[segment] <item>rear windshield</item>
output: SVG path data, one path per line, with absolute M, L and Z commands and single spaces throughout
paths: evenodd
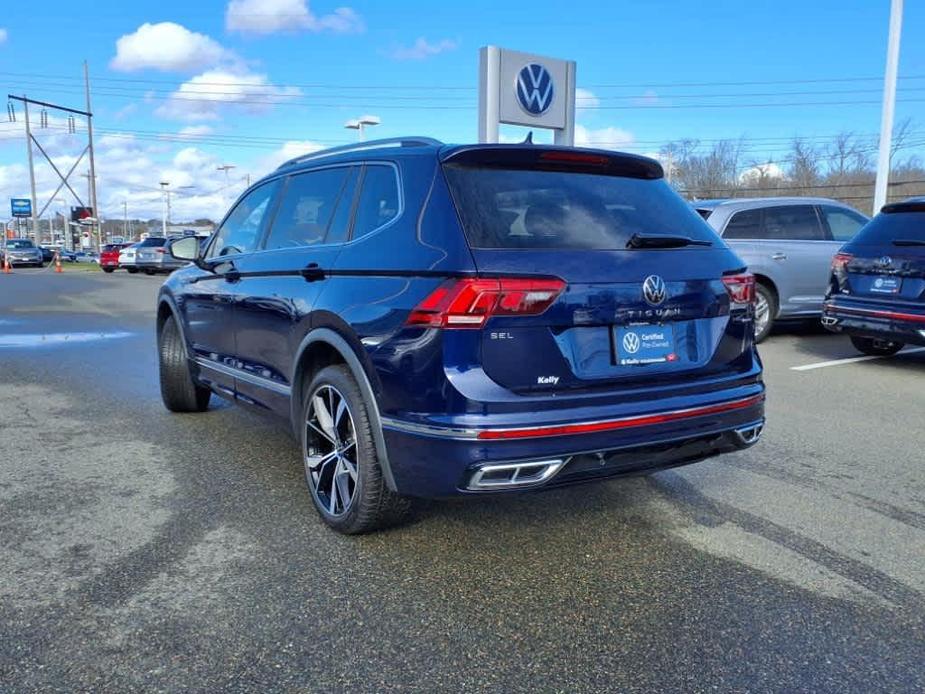
M 29 240 L 14 239 L 8 241 L 8 247 L 12 249 L 29 249 L 34 248 L 33 242 Z
M 166 244 L 167 239 L 163 237 L 149 237 L 137 245 L 140 247 L 151 247 L 162 246 Z
M 124 246 L 120 244 L 108 244 L 103 247 L 102 252 L 113 252 L 121 250 Z
M 627 242 L 634 234 L 683 236 L 720 246 L 724 244 L 702 218 L 661 179 L 642 179 L 576 172 L 471 167 L 450 164 L 445 166 L 446 175 L 470 246 L 477 248 L 625 249 Z
M 867 225 L 863 227 L 853 241 L 853 245 L 891 245 L 894 240 L 912 240 L 925 242 L 925 212 L 897 212 L 886 214 L 882 213 L 873 218 Z

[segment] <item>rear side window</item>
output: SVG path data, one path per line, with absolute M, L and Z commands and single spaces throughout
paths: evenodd
M 383 165 L 367 165 L 363 175 L 353 230 L 353 238 L 359 238 L 373 232 L 387 224 L 399 215 L 400 199 L 397 177 L 395 171 L 391 166 Z
M 633 234 L 680 235 L 719 244 L 716 235 L 700 216 L 661 179 L 641 179 L 581 172 L 486 168 L 449 164 L 444 169 L 470 246 L 480 248 L 624 249 Z
M 810 205 L 790 205 L 764 208 L 763 221 L 763 238 L 771 240 L 811 240 L 815 241 L 828 240 L 820 222 L 814 207 Z
M 859 233 L 854 240 L 854 245 L 875 246 L 885 246 L 890 245 L 897 240 L 916 241 L 925 243 L 925 212 L 896 212 L 887 214 L 882 213 L 873 218 Z
M 265 246 L 268 249 L 308 246 L 324 243 L 339 200 L 341 199 L 351 169 L 347 167 L 339 167 L 305 173 L 292 176 L 288 183 L 281 203 Z
M 727 239 L 758 239 L 762 238 L 762 209 L 750 209 L 734 213 L 727 224 L 722 236 Z
M 825 219 L 832 237 L 834 241 L 846 242 L 851 240 L 864 225 L 868 221 L 863 216 L 853 211 L 838 207 L 830 206 L 822 206 L 822 213 Z

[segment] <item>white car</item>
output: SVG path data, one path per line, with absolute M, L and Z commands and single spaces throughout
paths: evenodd
M 121 250 L 119 254 L 119 267 L 126 269 L 129 273 L 133 274 L 139 271 L 136 266 L 137 258 L 137 246 L 140 244 L 133 244 Z

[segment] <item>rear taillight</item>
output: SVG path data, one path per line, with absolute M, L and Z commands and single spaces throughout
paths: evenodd
M 481 328 L 491 316 L 528 316 L 541 314 L 553 303 L 566 287 L 566 283 L 559 279 L 523 279 L 517 278 L 485 279 L 467 278 L 448 281 L 442 284 L 422 301 L 411 313 L 407 321 L 408 325 L 443 328 Z
M 729 295 L 731 300 L 735 304 L 751 304 L 755 302 L 755 279 L 751 272 L 722 277 L 722 280 Z
M 853 254 L 843 253 L 835 253 L 833 257 L 831 266 L 833 271 L 838 272 L 843 271 L 847 265 L 853 258 Z
M 154 249 L 156 253 L 164 254 L 167 251 L 162 247 L 158 247 Z

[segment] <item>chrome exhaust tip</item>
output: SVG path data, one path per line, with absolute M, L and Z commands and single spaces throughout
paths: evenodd
M 829 327 L 837 325 L 840 319 L 830 316 L 823 316 L 821 320 L 823 326 Z
M 542 484 L 554 476 L 566 463 L 568 459 L 553 459 L 515 463 L 491 464 L 485 465 L 475 471 L 469 481 L 467 488 L 471 490 L 487 490 L 515 488 Z
M 740 443 L 744 446 L 751 446 L 759 441 L 763 431 L 763 424 L 759 424 L 735 430 L 735 433 Z

